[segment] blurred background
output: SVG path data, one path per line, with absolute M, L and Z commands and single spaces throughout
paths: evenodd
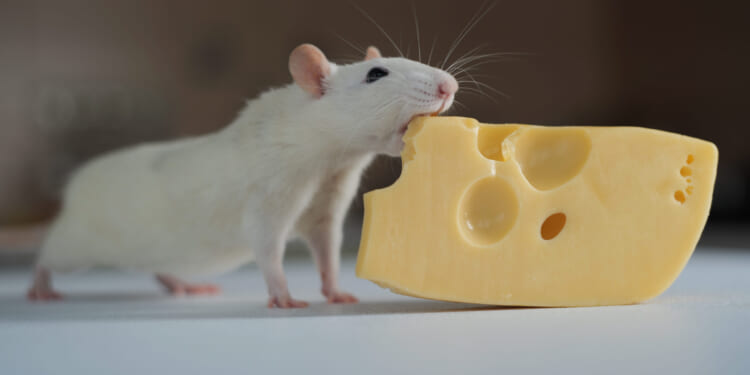
M 62 186 L 73 169 L 97 155 L 133 144 L 203 134 L 226 126 L 249 99 L 270 87 L 288 83 L 287 56 L 295 46 L 306 41 L 317 45 L 335 62 L 362 58 L 350 44 L 362 47 L 375 44 L 388 56 L 397 51 L 357 7 L 377 21 L 411 59 L 419 57 L 412 3 L 418 17 L 423 59 L 434 42 L 433 62 L 441 60 L 467 23 L 482 7 L 481 2 L 437 0 L 420 1 L 261 1 L 239 0 L 207 1 L 109 0 L 0 0 L 0 263 L 30 259 L 43 233 L 43 224 L 57 213 Z M 738 1 L 568 0 L 505 0 L 497 3 L 459 45 L 451 60 L 476 47 L 484 46 L 483 52 L 512 52 L 521 54 L 477 68 L 477 78 L 508 96 L 486 89 L 486 96 L 459 92 L 460 106 L 451 112 L 494 123 L 517 122 L 551 125 L 636 125 L 672 131 L 712 141 L 718 145 L 721 156 L 712 212 L 703 242 L 718 246 L 747 247 L 750 242 L 750 147 L 746 146 L 750 131 L 747 112 L 750 105 L 750 3 Z M 399 159 L 379 158 L 363 179 L 362 192 L 391 184 L 401 172 Z M 363 205 L 358 200 L 352 207 L 349 226 L 356 229 Z

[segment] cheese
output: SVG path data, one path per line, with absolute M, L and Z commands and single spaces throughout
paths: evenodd
M 688 262 L 708 217 L 718 159 L 718 149 L 710 142 L 656 130 L 630 127 L 556 127 L 482 124 L 473 119 L 452 117 L 419 117 L 410 124 L 402 154 L 403 172 L 394 186 L 366 193 L 364 223 L 356 270 L 358 276 L 402 294 L 431 299 L 486 304 L 536 306 L 584 306 L 632 304 L 653 298 L 668 288 Z

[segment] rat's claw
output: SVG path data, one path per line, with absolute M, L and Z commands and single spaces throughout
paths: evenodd
M 173 285 L 168 287 L 168 291 L 171 295 L 175 296 L 194 295 L 215 295 L 220 294 L 221 290 L 217 285 L 211 284 L 182 284 L 178 285 Z
M 54 290 L 47 290 L 36 288 L 31 288 L 27 294 L 27 298 L 32 301 L 54 301 L 62 299 L 62 295 Z
M 295 300 L 288 296 L 286 297 L 270 297 L 268 303 L 268 308 L 276 308 L 274 307 L 283 308 L 304 308 L 309 305 L 306 301 Z
M 358 299 L 353 295 L 345 292 L 338 291 L 334 292 L 330 292 L 325 294 L 328 303 L 337 303 L 335 304 L 341 303 L 346 304 L 357 303 Z
M 163 274 L 157 274 L 156 278 L 167 290 L 172 296 L 195 295 L 214 295 L 220 293 L 220 289 L 218 286 L 211 284 L 191 284 L 171 275 Z
M 215 295 L 220 293 L 221 289 L 217 285 L 209 284 L 189 284 L 184 287 L 185 292 L 190 295 Z

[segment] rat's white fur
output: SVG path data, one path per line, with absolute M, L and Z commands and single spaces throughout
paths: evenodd
M 404 58 L 376 58 L 342 67 L 330 63 L 330 75 L 323 80 L 323 96 L 316 98 L 295 84 L 268 91 L 252 101 L 228 127 L 216 133 L 184 140 L 143 145 L 118 151 L 92 161 L 77 172 L 66 190 L 63 209 L 44 244 L 38 263 L 40 269 L 63 271 L 99 266 L 108 266 L 185 277 L 204 276 L 228 271 L 255 259 L 263 272 L 274 304 L 291 300 L 282 269 L 283 250 L 288 239 L 297 234 L 306 240 L 314 255 L 323 279 L 323 292 L 327 295 L 338 293 L 337 278 L 343 219 L 357 188 L 362 171 L 377 153 L 397 155 L 402 146 L 400 128 L 415 115 L 448 109 L 454 97 L 440 99 L 433 94 L 439 83 L 454 78 L 442 71 Z M 364 83 L 367 72 L 375 66 L 387 69 L 390 75 L 372 83 Z

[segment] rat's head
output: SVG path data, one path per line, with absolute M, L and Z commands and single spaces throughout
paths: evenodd
M 330 63 L 319 49 L 309 44 L 302 44 L 291 53 L 289 67 L 296 84 L 315 98 L 326 104 L 322 107 L 335 112 L 335 119 L 330 125 L 340 127 L 332 130 L 340 133 L 350 147 L 396 156 L 403 146 L 402 138 L 411 119 L 419 115 L 439 114 L 451 107 L 458 88 L 457 80 L 446 72 L 406 58 L 383 58 L 375 47 L 369 47 L 363 61 L 341 66 Z

